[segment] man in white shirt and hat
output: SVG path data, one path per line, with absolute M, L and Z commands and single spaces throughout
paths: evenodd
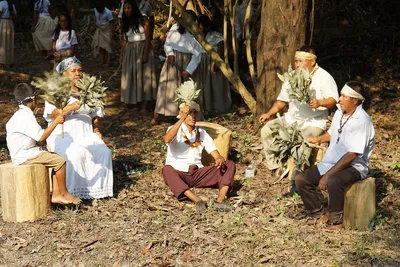
M 363 108 L 362 104 L 364 100 L 364 89 L 361 83 L 355 82 L 349 82 L 344 85 L 341 91 L 338 108 L 333 118 L 330 129 L 324 135 L 309 138 L 308 141 L 315 144 L 330 142 L 329 146 L 321 162 L 302 173 L 296 174 L 295 179 L 296 187 L 303 201 L 305 210 L 305 215 L 312 217 L 319 217 L 323 212 L 323 204 L 316 191 L 317 186 L 322 190 L 328 190 L 329 198 L 329 211 L 325 218 L 325 222 L 332 225 L 341 225 L 343 220 L 344 196 L 345 187 L 367 177 L 369 161 L 374 144 L 374 128 L 370 117 Z
M 186 104 L 180 109 L 179 119 L 173 126 L 169 127 L 164 137 L 164 141 L 168 145 L 166 161 L 165 165 L 162 170 L 163 177 L 165 182 L 170 188 L 174 195 L 179 200 L 189 199 L 195 203 L 197 211 L 204 211 L 207 207 L 206 202 L 200 199 L 190 188 L 218 187 L 219 191 L 218 196 L 213 205 L 213 209 L 221 211 L 229 211 L 234 208 L 226 201 L 226 195 L 232 188 L 234 183 L 235 167 L 234 162 L 224 159 L 218 151 L 212 139 L 205 130 L 196 126 L 197 117 L 200 111 L 199 105 L 192 101 L 190 104 Z M 215 160 L 215 166 L 203 166 L 201 161 L 203 147 Z
M 302 123 L 302 133 L 304 138 L 319 136 L 325 130 L 329 112 L 328 109 L 334 107 L 338 99 L 338 93 L 337 86 L 331 75 L 316 63 L 317 57 L 313 48 L 309 46 L 302 46 L 295 54 L 295 68 L 302 68 L 307 69 L 311 77 L 310 91 L 311 99 L 310 103 L 302 103 L 296 99 L 292 99 L 289 95 L 288 89 L 290 88 L 289 82 L 283 83 L 280 93 L 273 105 L 268 112 L 261 115 L 258 122 L 265 125 L 261 131 L 261 138 L 266 158 L 266 165 L 269 170 L 276 170 L 281 166 L 275 159 L 270 157 L 267 151 L 272 144 L 272 131 L 271 127 L 275 124 L 277 119 L 269 120 L 274 116 L 288 106 L 288 110 L 284 115 L 283 120 L 285 125 L 289 126 L 297 121 L 298 124 Z

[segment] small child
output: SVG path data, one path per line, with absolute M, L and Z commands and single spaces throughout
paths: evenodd
M 63 59 L 71 57 L 76 55 L 77 43 L 78 45 L 76 34 L 72 27 L 72 23 L 69 14 L 61 14 L 59 17 L 59 21 L 52 38 L 53 42 L 52 47 L 54 54 L 54 66 L 57 66 Z
M 7 145 L 10 152 L 11 160 L 15 165 L 28 164 L 41 164 L 49 168 L 53 168 L 54 173 L 52 178 L 53 186 L 51 201 L 53 203 L 66 205 L 67 204 L 79 204 L 81 200 L 73 196 L 67 191 L 66 184 L 66 163 L 65 159 L 56 154 L 48 152 L 40 148 L 36 143 L 45 141 L 58 124 L 64 123 L 64 115 L 59 115 L 47 129 L 43 130 L 37 122 L 33 112 L 36 108 L 37 104 L 37 92 L 32 89 L 27 83 L 19 83 L 14 91 L 15 100 L 19 103 L 19 110 L 15 112 L 6 125 L 7 139 Z
M 104 0 L 98 0 L 95 9 L 85 9 L 79 8 L 79 12 L 90 13 L 94 11 L 94 13 L 96 20 L 96 25 L 97 27 L 93 37 L 92 45 L 93 53 L 95 59 L 99 53 L 100 55 L 102 65 L 107 64 L 107 66 L 111 66 L 112 40 L 113 33 L 114 29 L 113 16 L 110 10 L 107 7 L 106 9 Z

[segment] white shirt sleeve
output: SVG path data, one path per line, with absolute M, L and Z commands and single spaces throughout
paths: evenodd
M 277 98 L 277 100 L 283 101 L 284 102 L 288 102 L 290 101 L 290 97 L 289 96 L 288 90 L 290 87 L 289 81 L 288 83 L 287 81 L 283 83 L 282 86 L 280 93 Z
M 94 118 L 97 116 L 98 117 L 103 118 L 104 116 L 104 112 L 103 108 L 99 107 L 98 107 L 96 108 L 95 108 L 94 112 L 91 113 L 91 117 Z
M 71 32 L 71 37 L 70 42 L 71 46 L 73 45 L 77 45 L 78 43 L 75 31 L 73 29 Z
M 118 19 L 119 17 L 121 19 L 123 15 L 123 10 L 124 2 L 122 2 L 121 5 L 118 15 Z
M 45 102 L 44 112 L 43 117 L 47 120 L 45 121 L 50 122 L 54 120 L 48 116 L 57 108 L 55 106 L 51 104 L 46 101 Z
M 106 17 L 109 22 L 110 22 L 114 19 L 112 14 L 110 10 L 108 9 L 106 9 Z
M 215 145 L 213 140 L 205 130 L 203 130 L 204 136 L 203 142 L 204 148 L 207 152 L 209 154 L 215 150 L 217 150 L 216 146 Z

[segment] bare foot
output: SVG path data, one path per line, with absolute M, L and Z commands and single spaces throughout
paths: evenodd
M 151 121 L 151 125 L 156 125 L 159 117 L 159 114 L 157 113 L 155 113 Z
M 64 198 L 69 201 L 73 203 L 71 204 L 73 204 L 77 205 L 81 203 L 81 200 L 80 199 L 75 197 L 69 193 L 67 193 L 63 195 Z
M 51 203 L 56 204 L 67 205 L 72 204 L 72 201 L 68 200 L 61 195 L 52 195 L 51 202 Z

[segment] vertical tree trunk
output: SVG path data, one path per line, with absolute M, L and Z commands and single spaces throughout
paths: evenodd
M 276 73 L 286 71 L 289 64 L 293 61 L 294 53 L 300 46 L 304 45 L 306 34 L 308 0 L 293 0 L 289 1 L 285 0 L 264 0 L 260 2 L 262 6 L 261 13 L 261 26 L 257 44 L 257 63 L 258 83 L 256 91 L 257 99 L 257 117 L 261 114 L 269 110 L 273 103 L 279 93 L 282 83 L 277 77 Z

